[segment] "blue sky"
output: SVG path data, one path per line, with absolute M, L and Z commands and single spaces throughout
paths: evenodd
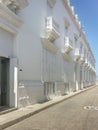
M 93 51 L 96 61 L 96 66 L 97 74 L 98 76 L 98 0 L 70 0 L 71 4 L 72 5 L 73 5 L 75 9 L 75 13 L 77 13 L 80 21 L 81 21 L 82 25 L 84 28 L 84 30 L 86 34 L 87 39 L 90 44 L 91 48 Z

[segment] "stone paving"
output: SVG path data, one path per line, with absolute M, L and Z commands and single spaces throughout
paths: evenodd
M 54 106 L 50 107 L 49 108 L 34 115 L 25 120 L 18 123 L 17 124 L 10 127 L 4 130 L 98 130 L 98 94 L 98 87 L 96 87 L 94 88 L 79 94 L 60 103 Z

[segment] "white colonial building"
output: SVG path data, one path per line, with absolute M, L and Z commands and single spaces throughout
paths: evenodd
M 95 59 L 89 44 L 83 31 L 77 15 L 74 12 L 74 8 L 70 6 L 70 2 L 67 0 L 0 0 L 0 106 L 4 106 L 6 105 L 16 107 L 21 107 L 51 99 L 57 96 L 68 94 L 72 92 L 80 90 L 95 84 L 96 77 L 95 64 Z

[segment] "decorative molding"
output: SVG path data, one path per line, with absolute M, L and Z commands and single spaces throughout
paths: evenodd
M 54 53 L 56 53 L 58 49 L 56 46 L 57 45 L 55 45 L 49 41 L 46 37 L 41 37 L 42 44 L 44 48 L 49 50 L 50 51 Z
M 56 0 L 47 0 L 48 3 L 51 8 L 53 8 L 56 2 Z

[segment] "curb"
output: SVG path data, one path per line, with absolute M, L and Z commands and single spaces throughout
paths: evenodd
M 94 86 L 87 88 L 77 92 L 75 92 L 70 95 L 66 95 L 64 98 L 54 102 L 49 101 L 51 102 L 47 102 L 47 103 L 51 103 L 46 105 L 47 106 L 42 106 L 42 107 L 37 109 L 37 110 L 34 111 L 24 115 L 20 117 L 13 120 L 11 120 L 0 125 L 0 130 L 2 130 L 15 124 L 25 119 L 30 117 L 31 116 L 40 112 L 50 107 L 60 103 L 64 101 L 77 95 L 83 93 L 81 92 L 86 92 L 86 91 L 94 88 L 98 85 L 94 85 Z M 44 104 L 45 103 L 41 104 L 44 105 Z

